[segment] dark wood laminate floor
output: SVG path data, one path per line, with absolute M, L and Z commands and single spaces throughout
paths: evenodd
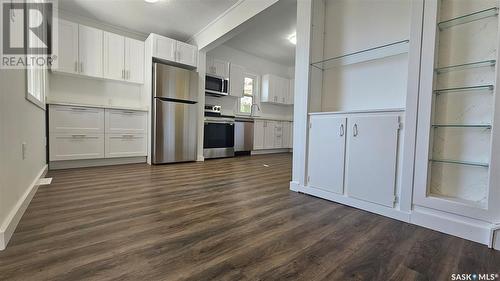
M 306 195 L 290 192 L 287 187 L 291 176 L 291 156 L 287 154 L 246 157 L 151 167 L 143 164 L 98 168 L 51 171 L 48 176 L 54 177 L 52 185 L 40 188 L 19 225 L 7 249 L 0 253 L 0 280 L 284 280 L 450 280 L 450 273 L 472 272 L 491 273 L 500 272 L 500 252 L 489 250 L 485 246 Z

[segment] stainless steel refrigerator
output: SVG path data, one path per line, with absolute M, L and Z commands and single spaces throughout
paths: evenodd
M 152 160 L 153 164 L 159 164 L 192 161 L 196 161 L 197 155 L 197 121 L 198 117 L 197 90 L 197 72 L 160 63 L 153 63 L 153 72 L 152 129 L 153 133 L 152 140 Z

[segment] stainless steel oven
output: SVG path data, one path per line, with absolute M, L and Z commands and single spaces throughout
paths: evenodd
M 235 126 L 235 121 L 234 117 L 220 115 L 220 106 L 206 106 L 211 108 L 205 109 L 204 132 L 204 157 L 208 159 L 213 158 L 232 157 L 234 156 Z
M 216 76 L 214 75 L 208 74 L 206 75 L 205 84 L 205 94 L 208 95 L 221 97 L 219 96 L 227 96 L 228 94 L 228 90 L 229 80 L 223 77 Z

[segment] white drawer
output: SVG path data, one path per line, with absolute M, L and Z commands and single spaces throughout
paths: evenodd
M 147 112 L 126 110 L 122 110 L 106 109 L 105 114 L 106 134 L 147 134 Z
M 49 108 L 49 131 L 53 133 L 74 133 L 78 134 L 87 133 L 104 133 L 104 109 L 87 107 L 67 106 L 51 105 Z
M 50 161 L 68 160 L 95 159 L 104 158 L 104 134 L 84 134 L 86 133 L 78 134 L 56 134 L 52 133 L 49 138 L 50 146 Z
M 143 156 L 147 156 L 147 136 L 144 134 L 112 134 L 106 135 L 105 146 L 105 152 L 106 158 L 127 157 Z

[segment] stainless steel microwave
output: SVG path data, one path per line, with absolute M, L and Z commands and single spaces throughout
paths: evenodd
M 229 80 L 223 77 L 218 76 L 209 74 L 206 75 L 205 86 L 205 94 L 208 95 L 221 97 L 219 96 L 227 96 L 228 92 Z

